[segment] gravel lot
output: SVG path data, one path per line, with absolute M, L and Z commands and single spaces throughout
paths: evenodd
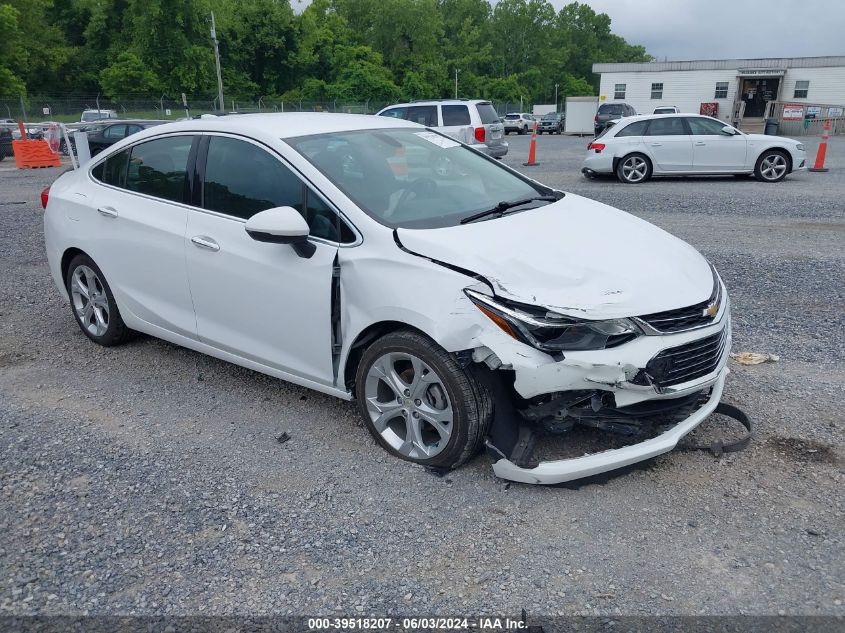
M 504 162 L 552 185 L 623 208 L 687 240 L 718 265 L 733 301 L 735 349 L 778 353 L 780 362 L 751 367 L 732 366 L 725 399 L 753 415 L 757 434 L 749 450 L 717 459 L 707 454 L 675 452 L 602 483 L 547 488 L 505 483 L 495 478 L 486 455 L 442 479 L 385 454 L 369 437 L 352 405 L 145 336 L 121 348 L 97 348 L 80 333 L 48 276 L 37 195 L 59 170 L 15 171 L 7 161 L 0 165 L 0 606 L 4 614 L 510 614 L 696 614 L 844 614 L 843 503 L 845 441 L 841 401 L 845 379 L 845 139 L 830 141 L 827 174 L 799 173 L 774 186 L 737 178 L 682 178 L 626 187 L 611 180 L 585 180 L 578 174 L 587 139 L 540 136 L 537 167 L 524 168 L 529 137 L 510 136 L 511 150 Z M 284 430 L 292 436 L 286 444 L 275 440 Z M 815 157 L 815 139 L 808 140 L 808 156 Z

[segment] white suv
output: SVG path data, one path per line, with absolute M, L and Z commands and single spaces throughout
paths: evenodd
M 505 134 L 516 132 L 519 134 L 525 134 L 533 129 L 534 119 L 529 113 L 507 113 L 503 119 Z
M 95 109 L 83 110 L 80 120 L 81 123 L 89 123 L 95 121 L 120 118 L 115 110 Z
M 489 101 L 459 99 L 461 100 L 441 100 L 419 101 L 391 105 L 378 112 L 377 115 L 402 119 L 438 129 L 442 132 L 494 158 L 501 158 L 508 153 L 508 144 L 503 138 L 503 127 L 495 110 Z

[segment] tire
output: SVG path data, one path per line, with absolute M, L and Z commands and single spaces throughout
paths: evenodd
M 83 333 L 94 342 L 107 347 L 121 344 L 132 338 L 135 334 L 123 322 L 112 292 L 102 272 L 93 260 L 85 254 L 79 254 L 73 258 L 69 265 L 65 281 L 73 316 Z M 95 291 L 93 305 L 89 311 L 92 301 L 85 297 L 93 285 Z
M 628 184 L 640 184 L 647 181 L 652 176 L 652 166 L 650 160 L 645 155 L 638 153 L 632 153 L 619 160 L 616 169 L 616 174 L 619 181 Z
M 767 150 L 762 153 L 755 164 L 754 175 L 758 181 L 772 183 L 779 182 L 784 179 L 787 174 L 790 170 L 789 158 L 782 150 Z
M 453 357 L 427 337 L 415 331 L 400 330 L 388 334 L 374 342 L 364 353 L 358 367 L 355 383 L 358 405 L 366 426 L 379 444 L 388 452 L 406 461 L 442 469 L 454 469 L 473 457 L 481 448 L 492 417 L 492 400 L 486 388 L 477 376 L 473 367 L 461 368 Z M 441 428 L 437 429 L 427 419 L 435 421 Z M 447 411 L 451 411 L 451 420 L 446 422 Z
M 4 153 L 0 153 L 0 162 L 2 162 L 5 158 L 6 157 Z

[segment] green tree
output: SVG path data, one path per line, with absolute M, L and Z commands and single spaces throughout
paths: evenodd
M 156 93 L 159 89 L 159 82 L 155 75 L 135 53 L 127 51 L 120 54 L 115 62 L 101 71 L 100 76 L 100 82 L 104 92 L 109 97 L 120 100 L 125 99 L 134 94 L 143 93 Z
M 25 66 L 25 59 L 21 46 L 21 35 L 18 25 L 19 13 L 17 9 L 7 4 L 0 4 L 0 95 L 9 96 L 25 94 L 26 88 L 25 84 L 19 73 Z

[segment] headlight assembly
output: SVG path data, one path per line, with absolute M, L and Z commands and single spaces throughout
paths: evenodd
M 501 329 L 514 338 L 543 351 L 550 352 L 597 350 L 614 347 L 631 340 L 641 334 L 641 330 L 629 319 L 616 319 L 597 321 L 577 319 L 549 311 L 543 308 L 516 303 L 493 297 L 465 288 L 465 293 L 472 302 Z

